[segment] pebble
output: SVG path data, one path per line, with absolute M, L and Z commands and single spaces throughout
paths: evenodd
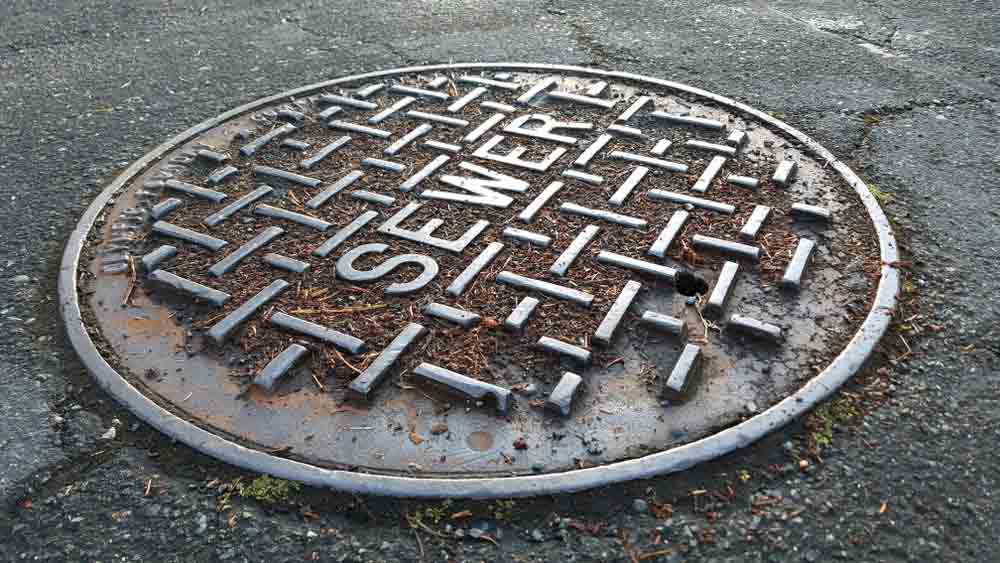
M 106 440 L 114 440 L 117 434 L 116 427 L 112 426 L 103 434 L 101 435 L 101 439 Z
M 645 514 L 648 510 L 648 504 L 645 500 L 637 498 L 633 502 L 633 511 L 639 514 Z
M 195 517 L 196 529 L 196 534 L 203 534 L 207 530 L 208 524 L 208 516 L 202 512 Z

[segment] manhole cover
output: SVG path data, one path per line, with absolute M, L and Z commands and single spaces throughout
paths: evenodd
M 858 368 L 886 327 L 897 290 L 895 246 L 886 220 L 862 181 L 815 142 L 773 118 L 725 98 L 686 86 L 633 75 L 569 67 L 506 64 L 422 67 L 339 79 L 260 100 L 198 125 L 136 162 L 93 203 L 69 243 L 60 284 L 71 340 L 102 384 L 141 417 L 175 438 L 228 462 L 292 479 L 350 490 L 417 496 L 523 495 L 571 490 L 676 470 L 746 445 L 828 395 Z

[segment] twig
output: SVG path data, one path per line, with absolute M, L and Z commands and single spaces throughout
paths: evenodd
M 420 559 L 423 560 L 425 556 L 425 553 L 422 541 L 416 529 L 412 528 L 411 529 L 417 541 L 420 552 Z
M 312 377 L 321 392 L 325 392 L 326 391 L 325 387 L 316 375 L 315 373 L 311 373 Z
M 607 369 L 619 363 L 624 363 L 623 357 L 619 357 L 604 366 L 604 369 Z
M 449 539 L 449 536 L 436 531 L 432 529 L 427 526 L 422 522 L 411 517 L 412 516 L 407 515 L 406 518 L 411 527 L 411 528 L 418 527 L 424 531 L 432 535 L 442 538 Z
M 907 350 L 906 353 L 896 359 L 897 362 L 908 357 L 912 354 L 912 350 L 905 339 L 901 334 L 897 334 L 903 343 Z
M 125 294 L 122 301 L 122 305 L 127 305 L 130 299 L 135 287 L 136 281 L 136 272 L 133 257 L 129 255 L 128 260 L 130 275 L 128 286 Z
M 480 539 L 488 541 L 492 543 L 497 547 L 499 547 L 499 545 L 498 541 L 491 536 L 487 534 L 483 534 L 477 539 Z
M 363 372 L 346 361 L 346 360 L 338 350 L 335 347 L 334 350 L 340 360 L 348 367 L 356 373 L 360 374 Z
M 325 314 L 337 314 L 348 313 L 361 312 L 378 309 L 382 309 L 387 307 L 386 303 L 362 307 L 348 308 L 336 309 L 328 311 L 321 311 Z
M 148 479 L 147 485 L 145 489 L 144 496 L 147 497 L 149 496 L 151 491 L 152 479 Z

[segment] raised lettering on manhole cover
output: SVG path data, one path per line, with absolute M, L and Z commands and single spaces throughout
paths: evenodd
M 150 154 L 111 185 L 85 217 L 68 248 L 62 288 L 70 334 L 89 367 L 114 395 L 168 434 L 230 462 L 317 484 L 393 494 L 476 496 L 553 492 L 674 470 L 744 445 L 830 393 L 861 364 L 884 328 L 895 296 L 894 244 L 883 216 L 856 175 L 802 134 L 749 108 L 695 89 L 632 75 L 563 67 L 458 65 L 402 70 L 332 81 L 258 102 L 203 124 Z

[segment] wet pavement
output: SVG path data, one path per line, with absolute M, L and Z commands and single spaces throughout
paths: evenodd
M 446 560 L 744 560 L 988 561 L 997 547 L 996 486 L 1000 482 L 998 360 L 998 193 L 996 47 L 997 6 L 991 3 L 857 2 L 646 3 L 610 8 L 583 2 L 375 3 L 307 7 L 277 1 L 261 7 L 230 3 L 14 4 L 0 6 L 0 282 L 2 301 L 0 457 L 0 556 L 6 560 L 139 561 Z M 917 303 L 887 337 L 885 370 L 848 388 L 834 406 L 739 453 L 678 475 L 581 494 L 510 503 L 400 503 L 307 490 L 290 491 L 288 499 L 268 503 L 267 484 L 230 493 L 256 479 L 197 455 L 139 424 L 93 385 L 64 341 L 55 304 L 55 281 L 64 240 L 89 201 L 123 168 L 164 139 L 228 108 L 294 86 L 363 71 L 422 63 L 501 60 L 590 65 L 668 78 L 722 93 L 779 116 L 819 140 L 881 191 L 909 255 L 907 294 Z M 818 457 L 805 451 L 820 442 Z

